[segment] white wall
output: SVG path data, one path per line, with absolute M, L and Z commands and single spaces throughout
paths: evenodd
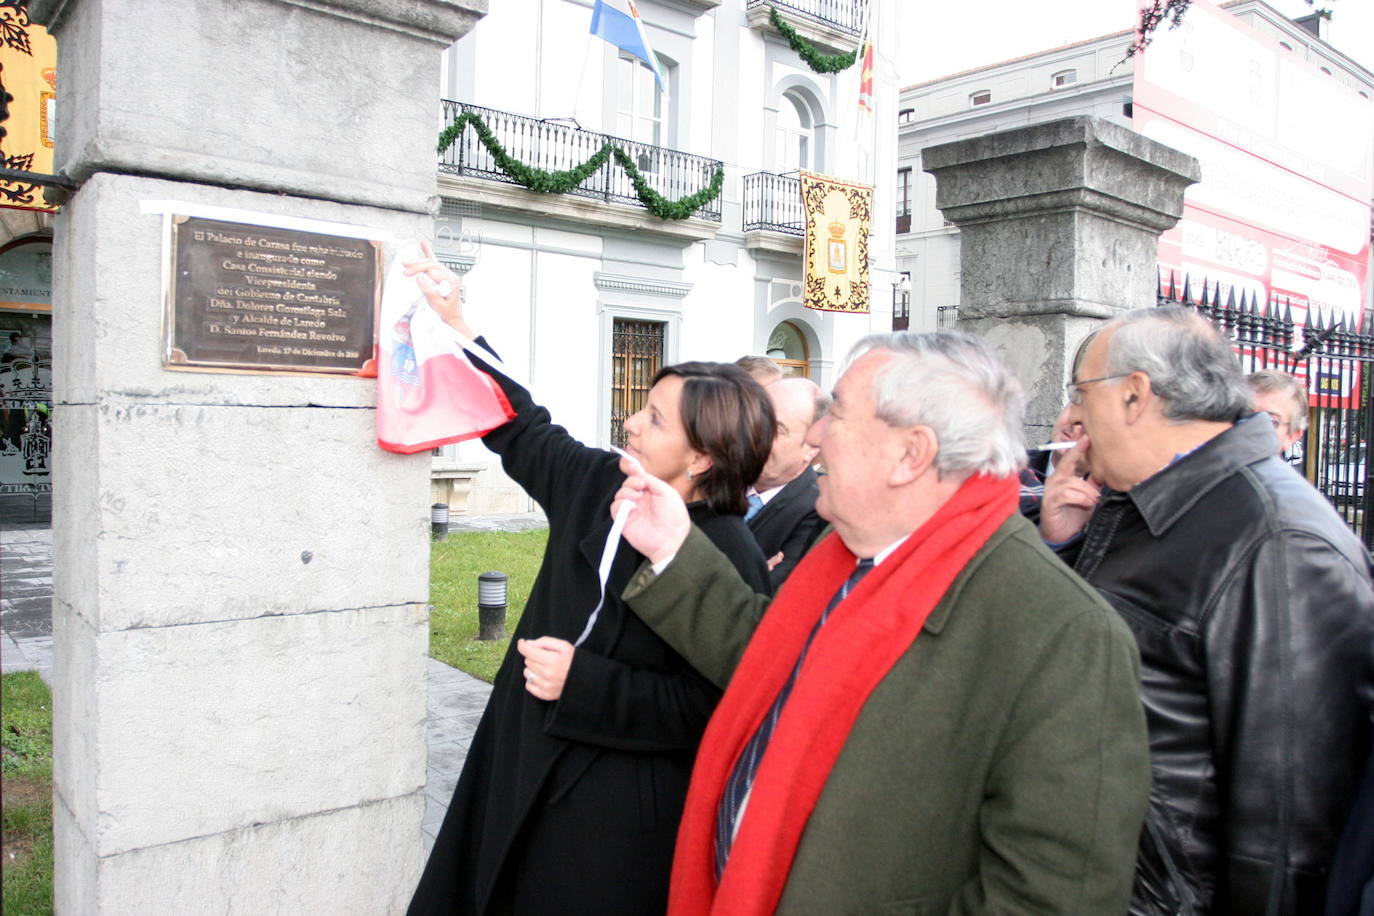
M 749 28 L 742 3 L 728 3 L 704 13 L 667 0 L 643 0 L 639 6 L 656 51 L 677 61 L 676 118 L 665 145 L 722 160 L 726 170 L 721 226 L 710 241 L 685 241 L 655 232 L 652 218 L 633 231 L 589 227 L 543 215 L 534 207 L 515 212 L 484 206 L 478 218 L 465 217 L 464 229 L 479 226 L 479 251 L 463 285 L 475 327 L 487 335 L 508 363 L 524 371 L 556 419 L 585 442 L 604 445 L 609 426 L 609 329 L 615 314 L 664 320 L 668 325 L 668 361 L 699 359 L 728 361 L 761 350 L 769 332 L 784 318 L 808 328 L 821 382 L 833 384 L 832 365 L 862 334 L 890 328 L 891 283 L 895 273 L 892 222 L 896 95 L 896 65 L 879 66 L 877 143 L 870 168 L 878 180 L 871 245 L 874 313 L 870 317 L 807 312 L 794 303 L 775 306 L 758 296 L 770 270 L 790 280 L 800 275 L 800 255 L 757 262 L 745 248 L 740 219 L 743 175 L 773 167 L 774 111 L 783 90 L 801 85 L 821 102 L 824 171 L 855 179 L 853 110 L 857 102 L 857 68 L 838 77 L 813 74 L 777 35 Z M 462 101 L 535 117 L 576 116 L 582 129 L 613 132 L 615 50 L 588 35 L 591 5 L 569 0 L 503 0 L 446 55 L 442 93 L 471 88 Z M 470 501 L 488 511 L 522 511 L 530 505 L 513 492 L 480 442 L 446 448 L 443 460 L 482 467 L 477 489 L 506 495 Z M 648 286 L 640 290 L 597 285 L 597 277 L 642 279 Z M 889 1 L 879 8 L 891 19 L 895 9 Z

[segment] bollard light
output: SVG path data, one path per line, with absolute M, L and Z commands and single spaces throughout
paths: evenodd
M 434 503 L 431 508 L 431 532 L 434 539 L 440 541 L 446 541 L 449 529 L 449 506 L 445 503 Z
M 505 634 L 504 626 L 508 599 L 508 576 L 500 571 L 489 571 L 479 575 L 478 582 L 479 640 L 490 641 L 502 639 Z

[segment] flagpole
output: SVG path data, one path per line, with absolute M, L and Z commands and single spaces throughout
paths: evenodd
M 579 110 L 581 91 L 590 60 L 590 52 L 594 35 L 589 32 L 587 36 L 584 51 L 584 61 L 574 93 L 570 109 L 573 113 L 574 120 L 580 125 Z M 601 124 L 601 119 L 597 118 L 594 123 Z
M 877 118 L 878 94 L 880 83 L 878 76 L 881 56 L 883 52 L 875 43 L 873 57 L 873 78 L 870 96 L 871 100 L 870 117 L 873 136 L 873 141 L 870 146 L 871 154 L 871 170 L 873 177 L 870 182 L 876 186 L 876 172 L 878 156 L 878 150 L 879 128 Z M 874 16 L 881 14 L 881 6 L 882 0 L 870 0 L 869 13 L 870 25 Z M 882 32 L 882 24 L 880 21 L 879 28 L 873 31 Z M 895 29 L 890 33 L 895 35 Z M 874 10 L 875 5 L 879 10 Z
M 864 22 L 856 55 L 857 72 L 853 96 L 856 100 L 855 109 L 854 139 L 857 155 L 856 168 L 858 180 L 872 183 L 872 164 L 873 152 L 872 148 L 865 150 L 861 140 L 864 129 L 863 121 L 865 116 L 862 106 L 862 96 L 864 80 L 865 47 L 871 36 L 874 8 L 880 0 L 868 0 L 865 7 Z M 870 107 L 869 116 L 873 123 L 874 140 L 876 144 L 876 116 Z M 870 106 L 874 103 L 870 100 Z

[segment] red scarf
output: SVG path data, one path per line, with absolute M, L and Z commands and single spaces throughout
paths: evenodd
M 714 836 L 718 806 L 733 765 L 785 683 L 807 637 L 834 594 L 854 570 L 856 559 L 834 533 L 815 546 L 795 569 L 759 625 L 705 733 L 696 761 L 677 841 L 669 905 L 669 916 L 762 916 L 773 913 L 781 897 L 804 828 L 853 725 L 870 694 L 909 647 L 952 582 L 994 532 L 1017 509 L 1018 479 L 979 475 L 968 479 L 946 504 L 852 590 L 817 634 L 757 771 L 748 804 L 718 888 L 714 877 Z

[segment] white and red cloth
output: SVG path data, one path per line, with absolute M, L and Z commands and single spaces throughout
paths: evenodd
M 479 437 L 513 419 L 515 414 L 501 390 L 487 374 L 473 366 L 462 350 L 466 344 L 427 303 L 414 277 L 405 276 L 403 262 L 423 258 L 417 243 L 409 241 L 400 247 L 385 280 L 377 337 L 377 439 L 383 449 L 408 454 L 475 437 Z

